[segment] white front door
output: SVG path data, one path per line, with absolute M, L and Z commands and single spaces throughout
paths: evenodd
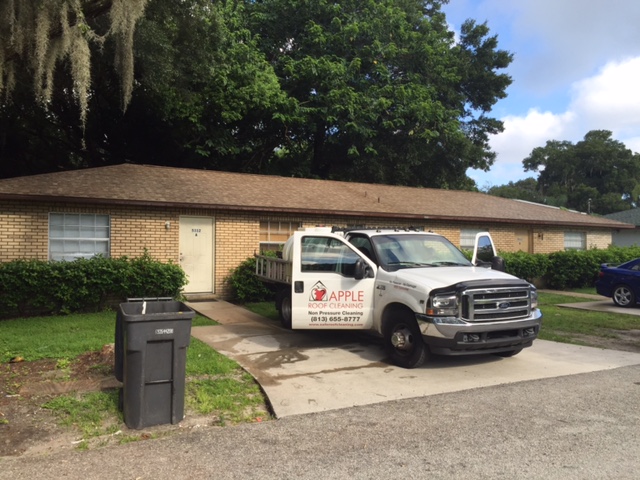
M 213 293 L 213 281 L 214 221 L 212 217 L 196 217 L 180 216 L 180 255 L 179 259 L 180 265 L 187 275 L 188 282 L 184 289 L 185 293 Z

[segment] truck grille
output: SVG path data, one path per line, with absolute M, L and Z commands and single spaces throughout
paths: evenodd
M 471 322 L 481 322 L 519 319 L 528 317 L 531 311 L 530 292 L 529 288 L 495 288 L 493 289 L 469 289 L 462 292 L 462 318 Z

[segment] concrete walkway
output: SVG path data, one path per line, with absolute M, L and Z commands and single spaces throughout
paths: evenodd
M 192 328 L 192 335 L 226 356 L 235 360 L 259 382 L 266 394 L 277 418 L 296 415 L 465 390 L 489 386 L 598 371 L 632 365 L 640 365 L 640 354 L 536 340 L 533 345 L 514 358 L 502 358 L 490 355 L 466 357 L 435 357 L 422 368 L 407 370 L 389 364 L 379 339 L 362 333 L 334 331 L 292 331 L 281 328 L 277 322 L 255 314 L 241 307 L 222 301 L 189 303 L 189 306 L 201 314 L 217 321 L 221 325 Z

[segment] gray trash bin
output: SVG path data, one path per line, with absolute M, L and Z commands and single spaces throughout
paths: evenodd
M 191 322 L 196 313 L 182 302 L 153 300 L 149 301 L 134 301 L 120 304 L 116 320 L 115 363 L 115 374 L 117 379 L 123 382 L 121 402 L 125 424 L 130 428 L 138 429 L 155 425 L 180 422 L 184 417 L 185 380 L 186 372 L 186 351 L 190 341 Z

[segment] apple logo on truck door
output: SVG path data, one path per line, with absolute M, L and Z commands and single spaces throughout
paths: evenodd
M 327 296 L 327 289 L 321 281 L 318 281 L 312 288 L 310 294 L 309 301 L 324 301 Z

